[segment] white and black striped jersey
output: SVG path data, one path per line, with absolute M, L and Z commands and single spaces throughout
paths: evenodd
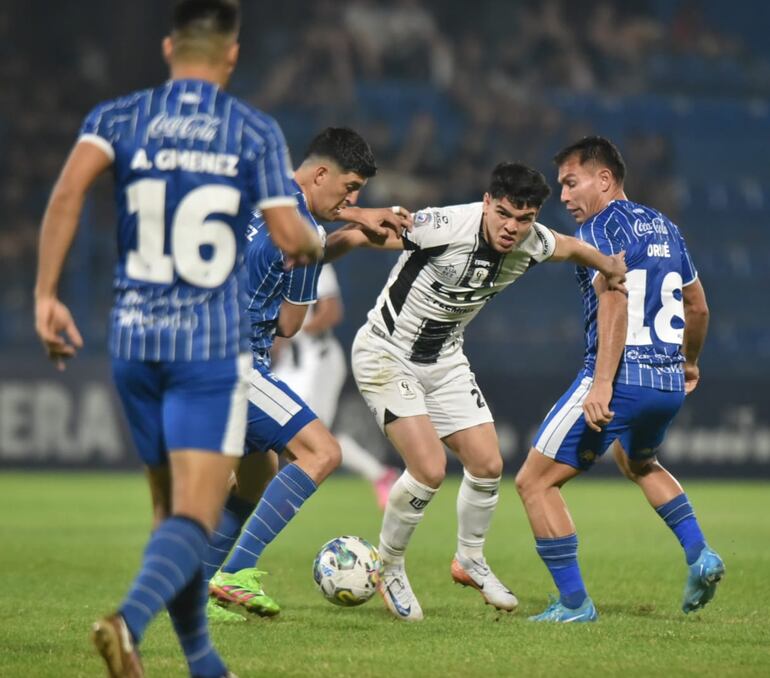
M 368 318 L 376 334 L 388 339 L 413 362 L 430 364 L 462 347 L 464 328 L 489 301 L 533 266 L 553 255 L 556 243 L 555 235 L 544 225 L 535 223 L 523 241 L 511 253 L 501 254 L 487 244 L 482 234 L 482 202 L 469 204 L 425 209 L 415 214 L 413 231 L 403 233 L 405 250 L 395 265 Z

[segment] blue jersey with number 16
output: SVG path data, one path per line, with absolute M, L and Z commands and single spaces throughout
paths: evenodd
M 697 273 L 684 241 L 677 227 L 659 211 L 627 200 L 617 200 L 580 226 L 575 235 L 608 255 L 626 251 L 628 302 L 628 326 L 624 351 L 615 382 L 669 391 L 684 391 L 682 344 L 684 325 L 682 288 L 697 280 Z M 597 328 L 596 321 L 598 302 L 592 282 L 596 272 L 578 266 L 577 276 L 583 298 L 586 334 L 584 367 L 586 374 L 593 375 L 597 348 Z
M 114 277 L 114 304 L 110 322 L 110 350 L 115 358 L 151 361 L 186 361 L 230 358 L 248 349 L 249 325 L 244 309 L 247 302 L 244 258 L 247 225 L 254 209 L 296 204 L 291 176 L 291 164 L 283 135 L 273 119 L 234 98 L 209 81 L 171 80 L 163 85 L 99 104 L 84 120 L 78 141 L 97 144 L 113 161 L 114 187 L 118 216 L 118 260 Z

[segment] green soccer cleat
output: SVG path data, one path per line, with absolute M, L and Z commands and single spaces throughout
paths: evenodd
M 210 596 L 207 602 L 206 613 L 209 623 L 223 623 L 227 624 L 234 623 L 247 622 L 247 618 L 235 612 L 230 611 L 220 604 L 217 599 Z
M 561 603 L 558 599 L 552 598 L 549 607 L 541 614 L 529 617 L 529 621 L 540 622 L 565 623 L 579 623 L 592 622 L 598 620 L 598 613 L 594 604 L 590 597 L 587 597 L 581 606 L 575 609 L 568 608 Z
M 264 592 L 261 580 L 263 575 L 268 573 L 252 568 L 247 568 L 234 573 L 217 572 L 211 580 L 209 586 L 209 593 L 230 608 L 235 605 L 249 613 L 261 616 L 275 616 L 281 611 L 277 603 Z
M 682 609 L 685 614 L 702 608 L 712 599 L 715 593 L 717 584 L 724 575 L 725 569 L 724 564 L 718 554 L 706 546 L 701 552 L 698 558 L 688 569 L 688 577 L 685 588 Z

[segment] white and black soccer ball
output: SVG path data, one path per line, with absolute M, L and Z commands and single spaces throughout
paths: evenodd
M 358 606 L 369 600 L 376 592 L 380 577 L 381 562 L 377 549 L 364 539 L 354 536 L 341 536 L 331 540 L 322 546 L 315 559 L 313 566 L 313 577 L 324 597 L 334 604 L 346 607 Z

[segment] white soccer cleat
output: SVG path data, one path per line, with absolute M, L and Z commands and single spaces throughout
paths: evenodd
M 422 609 L 412 590 L 403 565 L 396 565 L 384 564 L 378 587 L 387 608 L 396 618 L 406 621 L 421 621 L 423 617 Z
M 451 576 L 454 581 L 464 586 L 470 586 L 478 590 L 486 602 L 498 609 L 510 612 L 516 609 L 518 605 L 518 601 L 516 597 L 494 574 L 488 566 L 484 558 L 476 560 L 464 558 L 456 554 L 451 566 Z

